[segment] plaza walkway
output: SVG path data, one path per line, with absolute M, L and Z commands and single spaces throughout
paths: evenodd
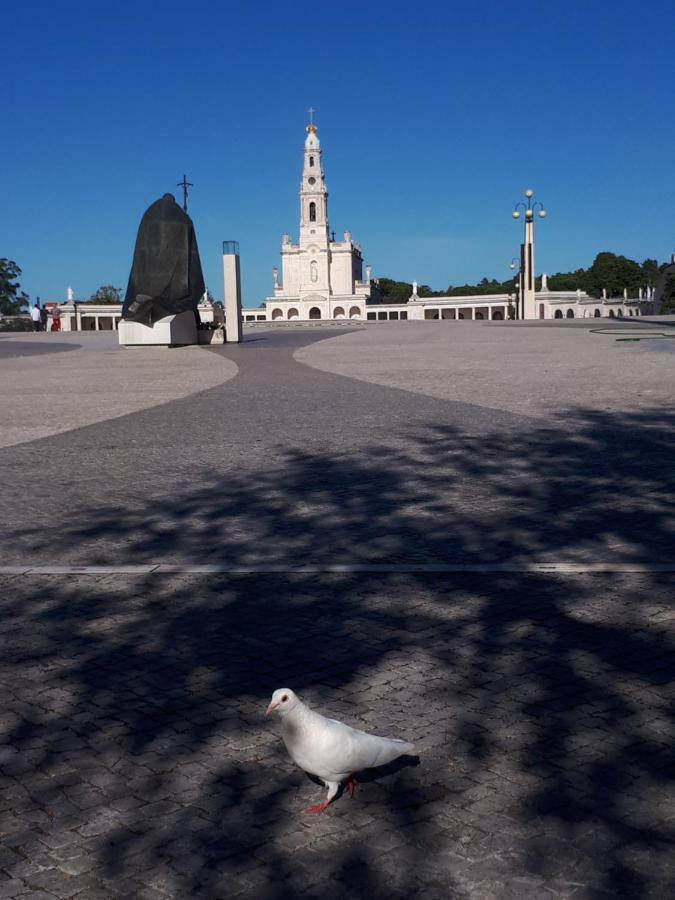
M 663 898 L 675 890 L 673 835 L 675 622 L 672 573 L 674 417 L 665 373 L 654 398 L 633 402 L 642 382 L 622 383 L 626 404 L 593 403 L 594 387 L 581 383 L 573 402 L 556 409 L 503 402 L 505 408 L 425 393 L 423 379 L 404 375 L 415 342 L 431 332 L 400 327 L 372 341 L 378 369 L 368 365 L 366 333 L 304 328 L 252 332 L 240 347 L 178 350 L 166 365 L 183 373 L 161 397 L 161 363 L 101 344 L 100 409 L 72 410 L 72 427 L 28 440 L 15 436 L 0 450 L 3 530 L 0 584 L 0 898 L 208 897 L 537 898 Z M 301 815 L 322 791 L 293 766 L 265 709 L 273 688 L 290 686 L 313 705 L 358 727 L 415 741 L 420 756 L 362 776 L 354 799 L 343 796 L 319 819 Z M 23 378 L 50 378 L 58 359 L 62 379 L 71 379 L 81 360 L 91 367 L 83 391 L 95 385 L 94 345 L 72 335 L 57 352 L 37 337 L 0 341 L 0 370 L 19 359 Z M 598 354 L 598 384 L 629 366 L 659 366 L 673 354 L 632 348 L 622 358 L 606 345 Z M 107 418 L 104 398 L 126 366 L 122 398 Z M 518 364 L 544 369 L 537 336 Z M 341 353 L 355 357 L 354 377 L 335 372 Z M 144 401 L 135 367 L 152 380 L 154 401 Z M 471 364 L 481 371 L 479 323 L 467 333 L 478 342 Z M 383 384 L 383 355 L 389 354 L 393 388 Z

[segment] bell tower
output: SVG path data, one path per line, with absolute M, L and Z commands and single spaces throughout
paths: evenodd
M 314 110 L 310 108 L 310 122 L 306 129 L 307 136 L 305 140 L 303 169 L 300 190 L 300 225 L 299 244 L 301 252 L 300 276 L 299 281 L 300 296 L 317 293 L 327 296 L 331 293 L 330 282 L 330 248 L 328 214 L 328 193 L 324 178 L 321 149 L 316 126 L 313 121 Z

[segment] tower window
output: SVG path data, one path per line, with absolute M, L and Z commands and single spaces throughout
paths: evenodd
M 310 264 L 310 277 L 312 282 L 318 282 L 318 265 L 316 261 L 312 260 Z
M 314 158 L 315 157 L 311 156 L 309 158 L 309 166 L 312 167 L 314 166 Z
M 316 222 L 316 202 L 310 202 L 309 207 L 309 218 L 310 222 Z

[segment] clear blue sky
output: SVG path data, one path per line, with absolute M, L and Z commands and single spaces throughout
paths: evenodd
M 126 287 L 138 222 L 145 208 L 187 174 L 195 184 L 190 203 L 207 284 L 221 298 L 221 240 L 240 240 L 245 304 L 257 305 L 269 291 L 283 231 L 298 239 L 298 193 L 307 107 L 316 107 L 328 186 L 331 228 L 352 230 L 375 274 L 428 284 L 437 289 L 487 276 L 505 278 L 522 233 L 509 214 L 528 185 L 546 205 L 549 218 L 537 226 L 537 268 L 550 273 L 588 265 L 601 249 L 662 261 L 675 251 L 675 119 L 673 115 L 675 3 L 610 0 L 425 2 L 353 2 L 206 2 L 33 2 L 25 0 L 4 16 L 0 77 L 4 99 L 0 156 L 3 200 L 0 222 L 0 255 L 14 259 L 23 268 L 22 286 L 32 297 L 63 298 L 69 284 L 82 299 L 104 283 Z

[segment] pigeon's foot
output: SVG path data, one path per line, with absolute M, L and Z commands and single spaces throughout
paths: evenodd
M 330 801 L 326 800 L 320 804 L 314 805 L 307 808 L 304 812 L 305 815 L 317 815 L 322 813 L 328 806 Z
M 352 774 L 345 783 L 345 788 L 349 794 L 351 799 L 354 795 L 356 789 L 357 781 Z

